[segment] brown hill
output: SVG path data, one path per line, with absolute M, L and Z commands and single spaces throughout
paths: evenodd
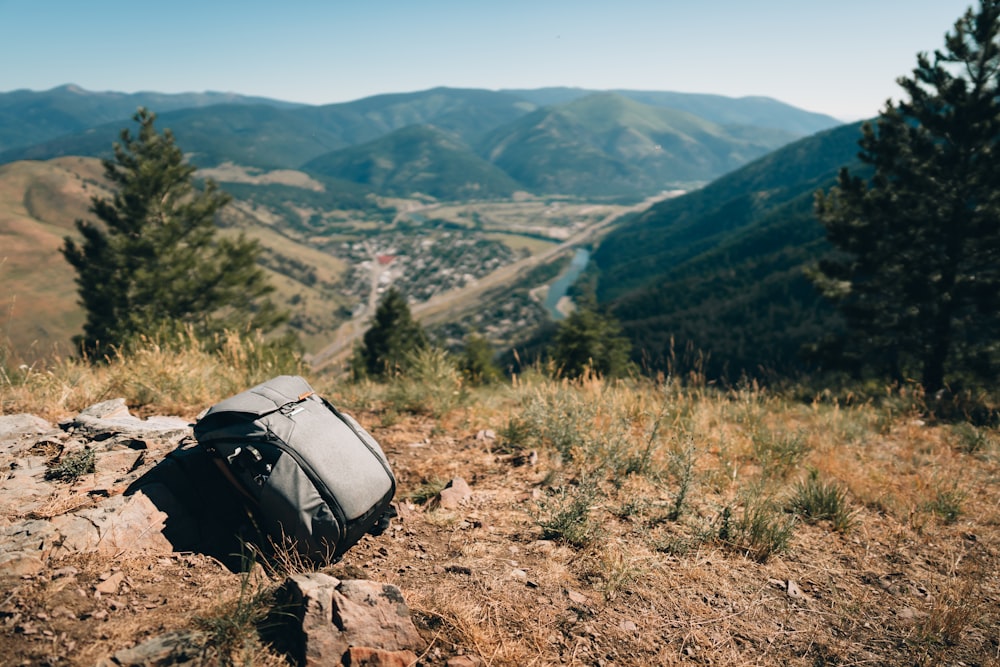
M 91 217 L 89 210 L 91 196 L 107 197 L 111 194 L 103 182 L 103 167 L 97 158 L 67 157 L 44 161 L 22 161 L 0 166 L 0 275 L 5 289 L 0 317 L 0 339 L 9 341 L 8 359 L 21 363 L 70 351 L 72 338 L 81 328 L 85 317 L 76 300 L 75 273 L 59 252 L 65 236 L 75 234 L 74 220 Z M 224 233 L 244 232 L 260 241 L 265 250 L 262 262 L 277 290 L 277 302 L 296 305 L 295 327 L 308 347 L 313 338 L 336 326 L 342 318 L 338 314 L 349 302 L 334 288 L 344 270 L 344 261 L 318 250 L 310 240 L 292 235 L 284 222 L 265 207 L 237 200 L 223 212 Z M 314 189 L 316 184 L 308 180 L 300 182 L 294 179 L 296 172 L 282 172 L 279 176 L 294 187 Z
M 5 288 L 2 319 L 3 332 L 24 360 L 51 352 L 54 345 L 67 352 L 70 337 L 79 331 L 83 321 L 83 313 L 76 304 L 74 274 L 59 252 L 64 236 L 73 233 L 73 220 L 86 216 L 90 196 L 105 196 L 109 194 L 102 184 L 102 167 L 98 160 L 90 158 L 68 157 L 45 162 L 25 161 L 0 166 L 0 274 Z

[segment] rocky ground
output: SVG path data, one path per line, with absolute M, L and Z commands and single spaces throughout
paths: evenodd
M 537 519 L 560 465 L 549 452 L 501 448 L 495 432 L 503 426 L 487 412 L 456 411 L 439 418 L 360 411 L 357 415 L 383 445 L 399 479 L 398 516 L 384 535 L 365 538 L 340 561 L 316 575 L 296 559 L 248 568 L 240 555 L 244 515 L 191 445 L 189 419 L 162 416 L 139 420 L 119 400 L 104 402 L 56 424 L 28 415 L 0 416 L 0 662 L 9 665 L 313 664 L 409 664 L 452 667 L 537 664 L 626 665 L 665 664 L 765 665 L 904 664 L 1000 665 L 1000 586 L 997 579 L 1000 502 L 996 463 L 991 459 L 952 460 L 951 450 L 909 427 L 897 439 L 920 443 L 907 457 L 944 457 L 982 485 L 960 521 L 903 520 L 875 503 L 861 503 L 853 530 L 835 533 L 823 525 L 799 525 L 789 550 L 765 560 L 742 556 L 708 539 L 695 543 L 628 508 L 629 487 L 621 489 L 621 505 L 596 508 L 606 520 L 599 540 L 582 547 L 544 537 Z M 347 610 L 360 599 L 389 611 L 351 626 Z M 302 609 L 293 623 L 268 613 L 281 598 L 297 598 Z M 414 628 L 388 632 L 384 623 L 402 618 Z M 377 647 L 371 635 L 397 638 Z M 247 623 L 260 631 L 241 635 Z

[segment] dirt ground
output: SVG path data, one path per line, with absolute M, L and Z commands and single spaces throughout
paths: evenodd
M 931 514 L 902 518 L 872 502 L 859 503 L 852 529 L 840 533 L 823 524 L 798 523 L 788 549 L 761 562 L 708 539 L 694 539 L 691 524 L 717 525 L 717 513 L 708 501 L 692 503 L 688 523 L 659 521 L 627 501 L 656 495 L 628 481 L 592 510 L 602 516 L 600 538 L 580 547 L 543 537 L 537 518 L 560 464 L 551 453 L 505 451 L 483 429 L 502 426 L 461 413 L 442 419 L 365 413 L 356 415 L 384 446 L 397 476 L 399 516 L 385 535 L 365 538 L 327 571 L 342 578 L 368 578 L 398 585 L 425 640 L 419 664 L 435 667 L 463 654 L 479 665 L 1000 665 L 999 499 L 996 461 L 970 458 L 950 463 L 984 485 L 966 500 L 963 516 L 955 522 L 936 521 Z M 0 578 L 0 665 L 92 665 L 113 652 L 168 631 L 197 626 L 196 619 L 231 614 L 249 578 L 201 554 L 150 555 L 113 561 L 80 554 L 51 563 L 42 574 Z M 437 508 L 425 499 L 455 476 L 468 481 L 473 496 L 458 509 Z M 281 660 L 263 647 L 251 664 L 278 664 Z M 257 575 L 251 585 L 264 588 L 271 583 Z M 702 496 L 713 494 L 706 480 Z

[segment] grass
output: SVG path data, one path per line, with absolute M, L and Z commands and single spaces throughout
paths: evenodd
M 103 363 L 93 364 L 84 359 L 67 357 L 12 369 L 6 368 L 0 376 L 0 413 L 29 412 L 53 420 L 111 397 L 123 397 L 130 407 L 146 413 L 156 412 L 191 417 L 215 402 L 280 374 L 298 374 L 305 370 L 300 360 L 269 345 L 260 337 L 240 335 L 234 332 L 210 341 L 199 341 L 189 331 L 175 336 L 139 339 L 131 350 L 122 349 Z
M 336 567 L 335 576 L 368 577 L 400 585 L 429 646 L 428 664 L 442 664 L 459 653 L 478 657 L 486 664 L 667 664 L 697 660 L 718 665 L 909 664 L 1000 664 L 995 639 L 1000 613 L 998 570 L 1000 465 L 993 453 L 998 431 L 991 426 L 936 423 L 908 397 L 853 402 L 811 401 L 754 387 L 715 388 L 693 379 L 563 380 L 536 369 L 506 385 L 465 387 L 445 357 L 429 355 L 418 372 L 383 383 L 346 383 L 333 376 L 309 377 L 315 388 L 358 418 L 384 446 L 399 483 L 400 517 L 383 536 L 363 539 Z M 283 367 L 269 363 L 250 341 L 232 340 L 228 349 L 151 343 L 94 368 L 77 361 L 8 371 L 0 391 L 5 412 L 32 412 L 55 419 L 121 392 L 140 411 L 189 415 Z M 265 584 L 231 581 L 232 596 L 200 616 L 199 626 L 237 662 L 250 663 L 261 610 L 269 607 Z M 425 506 L 447 480 L 461 475 L 474 493 L 459 510 L 444 513 Z M 136 622 L 134 636 L 147 636 L 157 621 Z M 144 568 L 130 573 L 138 590 Z M 496 431 L 497 439 L 476 437 L 487 429 Z
M 221 667 L 234 667 L 248 665 L 270 666 L 279 667 L 287 664 L 286 659 L 263 644 L 261 634 L 268 622 L 274 622 L 274 608 L 275 586 L 268 581 L 252 557 L 246 556 L 243 570 L 239 577 L 239 590 L 235 597 L 223 601 L 208 614 L 194 616 L 194 626 L 205 634 L 205 657 Z
M 833 529 L 840 532 L 845 532 L 850 529 L 854 519 L 854 515 L 850 508 L 846 490 L 835 482 L 825 482 L 820 480 L 816 470 L 811 470 L 807 479 L 796 484 L 793 489 L 788 505 L 789 510 L 811 523 L 822 521 L 829 521 Z

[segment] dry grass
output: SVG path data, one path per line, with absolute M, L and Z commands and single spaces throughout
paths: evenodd
M 142 339 L 134 351 L 121 351 L 103 363 L 93 364 L 78 358 L 66 358 L 9 368 L 0 362 L 0 414 L 31 413 L 54 421 L 108 398 L 123 397 L 130 407 L 142 414 L 167 414 L 192 418 L 212 403 L 279 374 L 302 372 L 302 363 L 274 351 L 262 338 L 232 333 L 213 341 L 201 342 L 189 333 L 162 339 Z
M 345 384 L 333 377 L 312 378 L 315 388 L 358 418 L 384 446 L 397 476 L 400 516 L 385 535 L 360 541 L 331 572 L 338 577 L 371 577 L 401 587 L 428 646 L 421 664 L 439 666 L 455 655 L 471 653 L 490 665 L 671 665 L 675 664 L 754 665 L 943 664 L 1000 665 L 1000 457 L 995 429 L 935 423 L 906 397 L 846 406 L 826 399 L 806 404 L 750 386 L 727 391 L 669 381 L 554 380 L 536 371 L 506 386 L 468 388 L 452 378 L 443 360 L 429 360 L 422 372 L 389 384 Z M 155 345 L 95 369 L 69 362 L 6 381 L 0 392 L 5 412 L 26 411 L 53 417 L 120 392 L 142 411 L 190 414 L 277 371 L 235 341 L 220 354 L 198 349 L 167 351 Z M 138 606 L 113 626 L 103 624 L 101 647 L 122 646 L 157 631 L 191 626 L 191 618 Z M 227 623 L 249 610 L 238 579 L 199 563 L 189 574 L 228 592 L 228 606 L 190 605 Z M 446 510 L 426 501 L 443 482 L 462 476 L 473 488 L 472 500 L 458 510 Z M 150 597 L 164 574 L 154 562 L 130 572 L 136 595 Z M 246 664 L 266 664 L 275 657 L 243 634 Z M 176 590 L 165 608 L 180 609 L 189 593 Z M 271 583 L 300 566 L 290 562 L 270 573 Z M 60 631 L 85 637 L 87 623 Z

